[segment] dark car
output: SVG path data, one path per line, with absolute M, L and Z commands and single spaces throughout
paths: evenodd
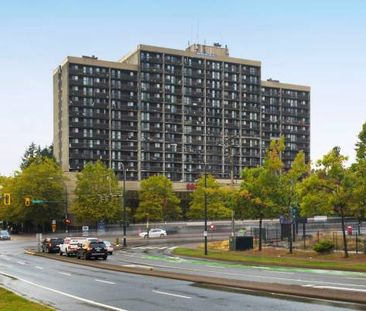
M 42 241 L 42 243 L 41 248 L 42 252 L 52 253 L 53 252 L 59 252 L 60 248 L 59 245 L 63 243 L 65 241 L 61 238 L 47 238 Z
M 77 258 L 80 259 L 92 259 L 92 258 L 96 259 L 101 258 L 106 261 L 108 254 L 107 248 L 103 241 L 97 241 L 93 240 L 89 241 L 87 240 L 82 243 L 82 244 L 80 248 L 78 249 L 77 254 Z

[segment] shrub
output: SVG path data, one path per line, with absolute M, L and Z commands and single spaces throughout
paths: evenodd
M 329 253 L 333 251 L 334 247 L 334 243 L 328 240 L 324 240 L 315 244 L 313 248 L 317 253 Z

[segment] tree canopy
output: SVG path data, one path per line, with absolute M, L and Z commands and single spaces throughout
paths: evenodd
M 54 159 L 53 152 L 53 145 L 51 144 L 50 146 L 46 146 L 42 149 L 40 145 L 36 145 L 33 141 L 26 150 L 22 158 L 22 163 L 21 161 L 20 167 L 22 170 L 26 168 L 31 164 L 36 161 L 39 162 L 46 158 Z
M 86 224 L 95 223 L 99 221 L 114 221 L 121 218 L 121 195 L 122 191 L 118 185 L 118 181 L 113 171 L 113 170 L 107 168 L 100 160 L 95 163 L 90 162 L 86 164 L 81 172 L 77 174 L 77 179 L 75 191 L 75 198 L 72 203 L 71 212 L 75 214 L 76 218 L 80 221 Z
M 63 174 L 61 169 L 57 163 L 52 159 L 46 158 L 41 161 L 30 163 L 28 167 L 24 168 L 22 172 L 19 172 L 13 177 L 8 178 L 5 183 L 4 191 L 11 193 L 11 205 L 5 208 L 2 216 L 8 221 L 15 223 L 27 223 L 42 226 L 50 226 L 52 219 L 59 220 L 64 218 L 65 195 L 64 180 Z M 28 197 L 35 200 L 45 201 L 39 204 L 33 204 L 30 206 L 25 206 L 25 198 Z
M 135 217 L 137 220 L 160 221 L 162 220 L 167 221 L 176 220 L 180 218 L 181 214 L 181 210 L 179 206 L 180 200 L 173 192 L 173 184 L 169 179 L 161 175 L 155 175 L 157 176 L 152 176 L 146 179 L 141 182 L 141 189 L 139 193 L 139 205 L 136 211 Z
M 225 193 L 216 180 L 211 175 L 207 175 L 207 187 L 205 187 L 205 177 L 201 176 L 198 180 L 196 190 L 192 194 L 192 201 L 191 199 L 188 215 L 191 219 L 204 219 L 205 199 L 205 194 L 206 192 L 207 207 L 207 211 L 208 219 L 210 220 L 227 219 L 231 217 L 231 209 L 225 205 Z

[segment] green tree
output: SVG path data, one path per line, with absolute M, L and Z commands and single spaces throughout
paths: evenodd
M 280 183 L 278 188 L 279 192 L 276 198 L 277 203 L 281 210 L 281 214 L 290 216 L 290 211 L 291 207 L 299 208 L 299 200 L 298 193 L 296 189 L 301 180 L 305 178 L 310 172 L 310 164 L 305 162 L 305 155 L 303 151 L 297 152 L 297 154 L 292 164 L 290 169 L 286 172 L 280 175 Z
M 248 210 L 248 216 L 259 219 L 259 243 L 258 250 L 262 251 L 262 223 L 264 217 L 271 217 L 276 214 L 278 189 L 279 186 L 280 176 L 283 166 L 281 159 L 281 153 L 284 149 L 284 138 L 271 141 L 265 157 L 263 166 L 254 168 L 245 168 L 241 174 L 242 179 L 241 188 L 239 194 L 243 203 L 242 206 Z
M 365 122 L 362 127 L 362 129 L 358 136 L 359 140 L 356 144 L 356 149 L 355 147 L 356 153 L 356 158 L 358 162 L 362 160 L 366 160 L 366 122 Z
M 344 256 L 348 257 L 347 241 L 345 233 L 345 228 L 344 217 L 351 213 L 350 208 L 350 204 L 352 196 L 353 180 L 351 171 L 345 167 L 345 162 L 348 158 L 340 154 L 340 147 L 334 147 L 330 152 L 317 162 L 317 167 L 314 173 L 304 179 L 298 187 L 299 195 L 301 202 L 300 206 L 302 215 L 310 216 L 319 215 L 328 215 L 337 214 L 341 216 L 341 220 L 344 246 Z
M 181 210 L 179 206 L 180 200 L 173 192 L 173 184 L 169 179 L 161 175 L 156 175 L 143 180 L 141 183 L 141 189 L 139 193 L 139 204 L 135 216 L 138 221 L 146 220 L 147 221 L 159 221 L 163 220 L 166 221 L 179 219 L 181 215 Z
M 361 131 L 358 136 L 359 140 L 356 144 L 356 161 L 351 167 L 352 175 L 354 179 L 353 191 L 351 203 L 351 209 L 353 213 L 358 219 L 358 228 L 360 233 L 361 222 L 365 219 L 366 213 L 366 123 L 364 123 Z
M 75 191 L 75 198 L 72 203 L 70 211 L 75 214 L 76 218 L 83 223 L 95 223 L 99 221 L 114 221 L 121 218 L 121 190 L 118 185 L 118 181 L 113 171 L 113 170 L 107 168 L 100 160 L 95 163 L 90 162 L 86 164 L 81 172 L 77 174 L 77 179 Z
M 205 194 L 206 192 L 207 208 L 207 215 L 208 219 L 213 220 L 226 219 L 230 218 L 231 214 L 231 209 L 225 205 L 225 193 L 217 182 L 212 175 L 207 175 L 207 187 L 205 187 L 205 177 L 201 176 L 197 183 L 197 187 L 195 191 L 191 194 L 192 199 L 190 203 L 190 207 L 188 213 L 188 217 L 191 219 L 204 219 L 205 203 Z
M 31 225 L 41 226 L 43 229 L 50 226 L 52 219 L 61 220 L 64 216 L 65 197 L 64 180 L 62 171 L 59 165 L 53 159 L 45 159 L 41 162 L 33 162 L 21 172 L 16 173 L 15 177 L 10 179 L 6 189 L 11 195 L 11 206 L 6 211 L 6 217 L 8 221 L 15 223 L 27 223 Z M 41 200 L 46 202 L 40 204 L 36 204 L 26 207 L 24 203 L 25 197 L 29 197 L 33 200 Z
M 47 158 L 54 159 L 53 152 L 53 145 L 43 147 L 42 149 L 40 145 L 36 145 L 33 141 L 26 150 L 22 158 L 22 163 L 21 161 L 20 167 L 23 171 L 27 167 L 34 162 L 41 162 L 42 160 Z

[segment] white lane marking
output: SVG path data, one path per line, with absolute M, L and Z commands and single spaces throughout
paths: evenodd
M 192 297 L 181 295 L 171 293 L 159 291 L 157 290 L 152 290 L 152 292 L 159 294 L 167 295 L 177 297 L 179 298 L 192 299 Z
M 115 285 L 116 283 L 109 281 L 102 280 L 98 279 L 93 279 L 97 282 L 101 282 L 102 283 Z
M 84 302 L 88 304 L 98 306 L 107 309 L 117 311 L 127 311 L 127 310 L 104 304 L 91 300 L 87 299 L 77 296 L 66 293 L 49 287 L 43 286 L 39 284 L 20 278 L 14 275 L 11 275 L 7 273 L 0 271 L 0 273 L 6 276 L 17 279 L 18 280 L 31 285 L 36 286 L 43 289 L 62 295 L 68 297 Z
M 26 263 L 22 261 L 17 261 L 18 264 L 25 265 Z
M 161 247 L 157 249 L 162 250 L 167 249 L 167 247 L 166 247 Z
M 343 287 L 327 286 L 321 286 L 308 284 L 306 285 L 301 285 L 304 287 L 309 287 L 319 289 L 331 289 L 338 290 L 349 291 L 366 292 L 366 289 L 359 289 Z
M 71 273 L 63 272 L 57 272 L 60 274 L 68 276 L 71 276 Z
M 257 278 L 272 279 L 286 281 L 291 281 L 295 282 L 306 283 L 310 280 L 280 277 L 270 276 L 265 276 L 250 274 L 247 273 L 243 276 Z M 366 285 L 355 284 L 341 283 L 334 282 L 320 281 L 312 280 L 311 282 L 319 284 L 323 284 L 336 285 L 346 286 L 365 287 L 366 289 Z M 202 272 L 202 270 L 198 269 L 193 269 L 181 267 L 176 267 L 165 265 L 150 265 L 153 267 L 164 268 L 168 268 L 176 270 L 182 270 L 196 272 Z M 214 270 L 205 270 L 204 272 L 208 273 L 212 273 L 225 275 L 232 276 L 238 276 L 238 274 L 236 273 L 225 272 Z M 125 265 L 125 266 L 129 266 L 130 265 Z M 140 265 L 135 265 L 138 266 Z
M 44 268 L 39 266 L 36 266 L 34 267 L 40 270 L 43 270 Z

